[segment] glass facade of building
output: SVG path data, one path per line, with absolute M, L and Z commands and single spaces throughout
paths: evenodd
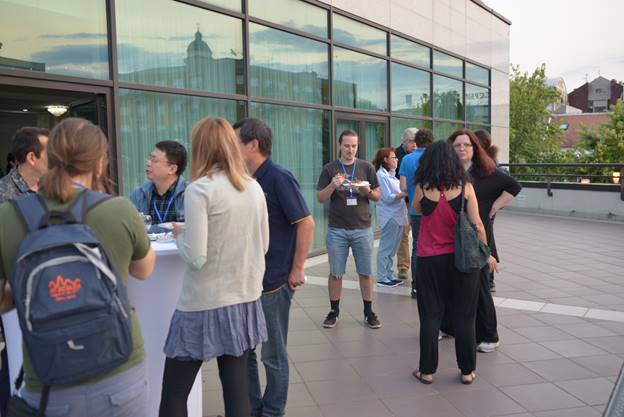
M 0 74 L 18 77 L 36 73 L 39 80 L 109 88 L 110 106 L 104 110 L 113 129 L 109 133 L 116 157 L 120 192 L 127 195 L 144 180 L 144 161 L 156 141 L 176 139 L 189 147 L 191 127 L 204 116 L 221 116 L 232 122 L 246 116 L 261 117 L 274 131 L 273 159 L 294 173 L 318 224 L 313 249 L 324 248 L 327 208 L 315 201 L 316 182 L 322 166 L 337 156 L 337 134 L 346 127 L 358 131 L 361 139 L 360 157 L 370 160 L 379 147 L 400 145 L 403 130 L 408 127 L 431 127 L 437 139 L 445 139 L 453 130 L 465 126 L 490 130 L 491 116 L 490 69 L 399 33 L 312 0 L 97 0 L 44 2 L 36 0 L 0 0 L 0 37 L 1 43 Z

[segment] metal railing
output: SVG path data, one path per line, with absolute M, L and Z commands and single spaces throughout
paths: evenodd
M 501 167 L 509 169 L 510 174 L 525 186 L 530 187 L 546 188 L 547 194 L 552 197 L 552 188 L 558 188 L 601 191 L 612 191 L 620 193 L 620 199 L 624 202 L 624 163 L 596 163 L 592 164 L 584 163 L 518 163 L 516 164 L 501 164 Z
M 624 416 L 624 365 L 620 371 L 619 376 L 616 382 L 606 407 L 603 413 L 603 417 L 620 417 Z

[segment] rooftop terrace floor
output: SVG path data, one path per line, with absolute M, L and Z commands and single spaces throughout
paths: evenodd
M 455 359 L 453 338 L 441 340 L 439 368 L 432 385 L 423 385 L 410 375 L 419 363 L 419 324 L 416 302 L 409 295 L 409 283 L 394 289 L 378 289 L 373 306 L 383 324 L 377 331 L 362 325 L 362 304 L 352 260 L 344 284 L 340 320 L 334 329 L 323 329 L 321 323 L 329 308 L 327 292 L 327 259 L 324 255 L 308 260 L 308 284 L 297 291 L 292 305 L 289 338 L 289 353 L 291 364 L 287 417 L 343 417 L 360 416 L 383 417 L 485 417 L 504 416 L 527 417 L 589 417 L 601 415 L 624 361 L 624 224 L 522 214 L 507 211 L 498 214 L 495 227 L 502 271 L 496 276 L 496 299 L 501 345 L 496 352 L 477 354 L 477 380 L 470 386 L 461 385 Z M 215 360 L 203 366 L 204 394 L 204 416 L 224 415 Z

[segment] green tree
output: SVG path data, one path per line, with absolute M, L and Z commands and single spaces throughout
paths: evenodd
M 547 108 L 549 104 L 555 102 L 559 95 L 557 90 L 545 84 L 545 64 L 534 70 L 532 74 L 520 72 L 518 67 L 512 66 L 512 71 L 510 83 L 510 159 L 512 163 L 560 162 L 563 158 L 560 148 L 564 137 L 558 126 L 550 123 L 551 112 Z
M 577 148 L 587 152 L 589 161 L 596 163 L 620 163 L 624 162 L 624 104 L 621 100 L 617 100 L 615 104 L 611 106 L 608 122 L 600 126 L 598 130 L 594 131 L 587 129 L 582 130 Z

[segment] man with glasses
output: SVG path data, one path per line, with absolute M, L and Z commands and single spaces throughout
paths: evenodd
M 187 160 L 187 152 L 183 145 L 176 141 L 166 140 L 157 143 L 147 159 L 145 170 L 148 181 L 138 188 L 130 195 L 130 199 L 138 211 L 151 216 L 152 222 L 156 224 L 171 222 L 184 222 L 184 191 L 187 184 L 181 174 L 185 171 Z

